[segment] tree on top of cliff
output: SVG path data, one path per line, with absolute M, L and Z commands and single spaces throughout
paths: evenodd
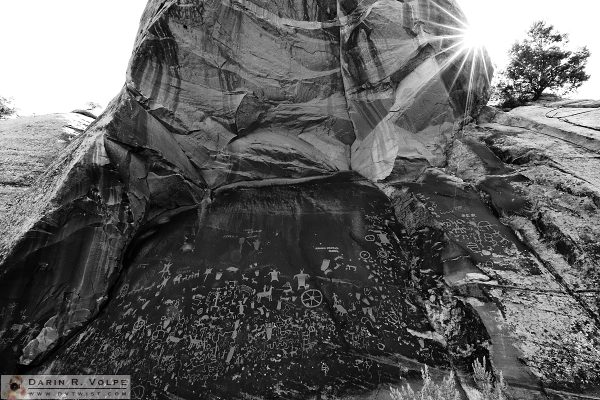
M 500 79 L 499 83 L 496 87 L 497 95 L 507 107 L 518 105 L 525 102 L 538 100 L 546 90 L 567 93 L 578 88 L 591 77 L 585 73 L 585 68 L 591 52 L 585 47 L 573 51 L 566 48 L 569 42 L 568 35 L 559 32 L 552 26 L 543 21 L 538 21 L 531 26 L 525 39 L 514 44 L 509 52 L 510 62 Z
M 0 96 L 0 119 L 3 119 L 12 115 L 15 113 L 15 109 L 12 104 L 12 100 Z

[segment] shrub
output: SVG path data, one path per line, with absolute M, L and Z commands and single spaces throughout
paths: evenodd
M 431 378 L 427 365 L 422 370 L 423 386 L 420 391 L 416 392 L 408 384 L 400 389 L 390 388 L 391 392 L 391 398 L 394 400 L 460 400 L 461 396 L 456 386 L 456 382 L 455 375 L 453 371 L 439 383 L 435 383 Z M 504 393 L 507 388 L 501 371 L 497 380 L 485 369 L 486 359 L 484 358 L 482 363 L 477 360 L 473 363 L 473 377 L 476 387 L 480 392 L 481 396 L 481 400 L 506 400 Z
M 15 115 L 15 109 L 12 104 L 11 100 L 0 96 L 0 120 L 13 115 L 14 113 Z
M 391 388 L 391 396 L 393 400 L 460 400 L 460 394 L 456 388 L 456 384 L 454 372 L 452 371 L 449 376 L 444 378 L 440 384 L 437 384 L 432 380 L 427 366 L 422 370 L 423 386 L 420 391 L 415 393 L 408 383 L 405 387 L 399 389 Z

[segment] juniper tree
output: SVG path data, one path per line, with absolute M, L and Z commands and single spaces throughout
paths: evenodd
M 514 106 L 524 102 L 538 100 L 546 90 L 567 93 L 580 87 L 590 76 L 586 74 L 585 69 L 590 53 L 586 46 L 573 51 L 567 48 L 569 41 L 568 35 L 559 32 L 552 26 L 543 21 L 538 21 L 532 25 L 524 40 L 514 43 L 509 52 L 510 61 L 496 88 L 497 96 L 506 104 Z

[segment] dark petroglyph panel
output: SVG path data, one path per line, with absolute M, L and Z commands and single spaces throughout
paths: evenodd
M 461 293 L 481 318 L 491 339 L 489 353 L 494 366 L 502 371 L 513 389 L 513 394 L 520 398 L 535 398 L 539 381 L 552 388 L 584 391 L 598 378 L 597 367 L 600 363 L 598 353 L 598 329 L 593 316 L 586 308 L 586 303 L 573 294 L 548 266 L 545 260 L 524 243 L 523 239 L 493 213 L 473 188 L 454 178 L 432 170 L 417 184 L 404 185 L 424 206 L 433 219 L 446 234 L 451 243 L 444 252 L 444 277 L 456 294 Z M 496 209 L 527 211 L 526 198 L 507 182 L 524 182 L 517 176 L 506 180 L 503 191 L 496 191 L 484 180 L 482 185 L 493 197 L 490 201 L 503 206 Z M 535 243 L 535 250 L 545 249 L 543 244 Z M 572 365 L 580 366 L 573 370 Z
M 501 279 L 504 273 L 509 274 L 512 269 L 520 271 L 525 267 L 533 275 L 540 274 L 538 263 L 511 229 L 501 223 L 481 199 L 476 191 L 451 177 L 438 174 L 434 172 L 426 175 L 420 184 L 406 184 L 418 199 L 425 205 L 428 212 L 441 226 L 441 228 L 455 244 L 459 246 L 474 262 L 484 269 L 489 269 L 495 279 Z
M 69 342 L 46 370 L 82 372 L 91 361 L 95 371 L 129 373 L 142 383 L 145 398 L 159 398 L 161 393 L 242 399 L 245 394 L 273 398 L 299 398 L 311 394 L 340 394 L 372 390 L 387 382 L 394 382 L 423 363 L 449 368 L 450 360 L 444 339 L 431 324 L 421 296 L 439 291 L 441 246 L 432 247 L 436 240 L 408 236 L 395 219 L 387 199 L 375 188 L 362 184 L 345 182 L 231 191 L 219 194 L 204 212 L 187 211 L 141 234 L 130 251 L 131 262 L 113 291 L 113 298 L 95 321 Z M 411 277 L 421 269 L 431 277 L 424 290 Z M 416 240 L 423 240 L 419 249 L 414 246 Z

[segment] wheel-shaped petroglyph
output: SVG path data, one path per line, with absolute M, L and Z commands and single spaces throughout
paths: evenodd
M 321 291 L 317 289 L 309 289 L 302 293 L 301 298 L 302 304 L 308 308 L 313 308 L 317 307 L 322 304 L 323 299 L 323 295 Z

